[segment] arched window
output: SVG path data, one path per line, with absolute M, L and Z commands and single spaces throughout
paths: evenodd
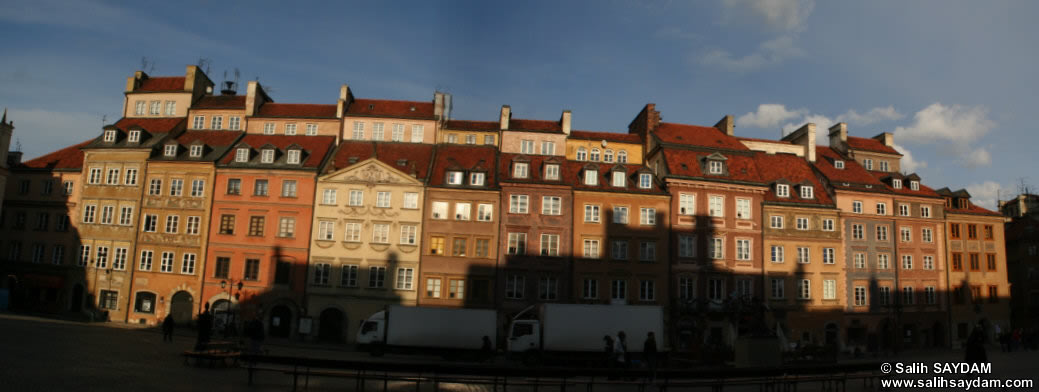
M 587 150 L 583 147 L 579 147 L 577 150 L 576 156 L 576 160 L 581 161 L 585 161 L 587 158 Z
M 620 163 L 627 163 L 627 154 L 625 150 L 619 150 L 617 154 L 617 161 Z
M 591 161 L 599 161 L 600 155 L 600 150 L 597 148 L 593 148 L 591 151 L 589 159 Z
M 606 149 L 604 153 L 603 161 L 607 163 L 612 163 L 614 159 L 614 151 L 611 149 Z

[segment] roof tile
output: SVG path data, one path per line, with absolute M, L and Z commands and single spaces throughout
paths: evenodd
M 664 143 L 668 143 L 702 147 L 713 148 L 737 151 L 750 151 L 737 138 L 727 135 L 716 128 L 692 125 L 665 123 L 661 123 L 653 133 Z
M 161 92 L 184 91 L 185 83 L 185 77 L 151 77 L 141 80 L 135 92 Z
M 367 99 L 354 99 L 347 108 L 346 115 L 386 117 L 413 118 L 431 119 L 434 118 L 434 106 L 432 102 L 387 100 Z
M 335 143 L 335 136 L 272 135 L 252 134 L 246 134 L 236 145 L 245 144 L 255 149 L 268 144 L 274 146 L 280 150 L 284 150 L 288 147 L 295 144 L 301 147 L 307 153 L 301 157 L 302 161 L 300 166 L 313 169 L 319 166 Z M 227 165 L 231 164 L 235 157 L 233 149 L 220 160 L 221 165 Z
M 467 171 L 474 168 L 486 170 L 485 188 L 495 187 L 497 183 L 495 169 L 497 150 L 494 146 L 443 145 L 436 146 L 436 154 L 429 183 L 432 186 L 444 186 L 445 174 L 449 168 L 457 167 Z
M 853 149 L 869 151 L 903 156 L 898 151 L 891 147 L 886 146 L 882 142 L 875 139 L 848 136 L 847 140 L 848 146 Z
M 315 104 L 298 104 L 276 103 L 266 103 L 261 106 L 255 117 L 277 117 L 300 118 L 325 118 L 336 119 L 337 105 Z
M 215 96 L 210 95 L 201 97 L 192 107 L 192 109 L 244 109 L 246 97 L 241 95 L 225 95 Z
M 15 168 L 46 169 L 81 169 L 83 165 L 84 154 L 81 148 L 94 141 L 94 138 L 44 155 L 27 161 L 23 161 L 21 164 L 14 167 Z
M 429 167 L 432 159 L 434 145 L 413 143 L 379 142 L 357 141 L 342 141 L 334 156 L 334 169 L 339 170 L 364 161 L 373 157 L 388 165 L 409 175 L 413 175 L 418 179 L 424 181 L 429 172 Z M 400 160 L 406 160 L 404 167 L 399 166 Z
M 641 137 L 637 134 L 609 132 L 602 132 L 578 130 L 573 130 L 570 135 L 570 139 L 595 140 L 603 140 L 623 143 L 642 144 Z

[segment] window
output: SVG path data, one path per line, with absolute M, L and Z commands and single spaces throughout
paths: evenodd
M 351 242 L 360 242 L 361 230 L 361 224 L 356 222 L 349 222 L 345 224 L 345 234 L 344 241 Z M 333 239 L 335 234 L 330 232 L 328 238 Z M 334 222 L 328 222 L 329 226 L 332 227 L 334 226 Z
M 813 199 L 814 197 L 814 188 L 811 186 L 807 186 L 803 185 L 801 186 L 800 187 L 800 195 L 802 199 Z
M 770 228 L 778 229 L 782 229 L 784 226 L 784 220 L 783 216 L 772 215 L 774 216 L 770 216 Z
M 235 162 L 244 163 L 249 161 L 249 155 L 250 150 L 247 148 L 240 148 L 236 149 Z
M 369 267 L 369 278 L 368 287 L 373 288 L 383 288 L 384 284 L 386 271 L 386 267 Z
M 723 164 L 721 161 L 717 161 L 711 160 L 713 161 L 709 161 L 709 174 L 715 175 L 719 175 L 723 173 Z
M 485 135 L 484 138 L 484 144 L 487 145 L 495 145 L 495 137 L 492 135 Z
M 448 214 L 449 202 L 432 202 L 432 219 L 448 219 Z
M 835 160 L 834 163 L 835 168 L 840 169 L 844 169 L 845 166 L 844 161 L 839 160 Z
M 800 264 L 806 264 L 810 263 L 810 248 L 804 247 L 797 247 L 797 262 Z
M 997 303 L 999 302 L 998 291 L 998 286 L 988 286 L 988 293 L 989 303 Z
M 163 252 L 161 257 L 160 266 L 160 272 L 167 273 L 171 273 L 173 269 L 174 252 Z
M 534 154 L 534 141 L 532 140 L 521 140 L 521 146 L 520 153 L 525 154 Z
M 112 130 L 106 130 L 103 135 L 103 141 L 106 142 L 114 142 L 116 139 L 116 131 Z
M 877 257 L 877 269 L 888 269 L 890 268 L 889 259 L 889 255 L 885 254 L 878 254 Z
M 348 204 L 350 206 L 363 206 L 363 197 L 364 195 L 362 190 L 350 190 Z
M 243 276 L 245 280 L 255 281 L 259 280 L 260 260 L 258 259 L 246 259 L 245 268 Z
M 656 242 L 640 242 L 640 261 L 656 261 Z M 749 258 L 749 251 L 748 256 Z
M 58 215 L 58 218 L 56 222 L 55 230 L 59 232 L 67 232 L 69 228 L 70 224 L 70 219 L 69 215 Z M 132 211 L 132 207 L 131 208 Z
M 809 219 L 804 217 L 797 217 L 796 220 L 796 229 L 799 230 L 809 230 Z
M 901 189 L 902 187 L 902 181 L 899 179 L 893 179 L 892 181 L 892 185 L 894 189 Z M 880 162 L 882 163 L 882 167 L 885 166 L 885 162 Z
M 771 245 L 771 262 L 776 263 L 781 263 L 785 262 L 785 255 L 784 246 L 778 245 Z
M 559 180 L 559 165 L 555 164 L 545 164 L 545 180 Z
M 613 223 L 618 224 L 628 224 L 629 220 L 628 213 L 628 207 L 624 206 L 614 206 L 613 209 Z
M 822 253 L 823 251 L 823 263 L 826 264 L 835 264 L 835 249 L 833 248 L 823 248 Z
M 31 262 L 37 264 L 42 263 L 45 251 L 44 244 L 35 244 L 33 247 L 33 251 L 32 255 Z
M 142 250 L 140 256 L 138 269 L 142 271 L 151 271 L 153 260 L 154 252 L 151 250 Z M 217 258 L 217 271 L 220 272 L 220 263 L 221 259 L 223 259 L 229 262 L 228 258 Z M 218 277 L 222 277 L 219 274 Z M 222 276 L 226 278 L 226 275 Z
M 867 306 L 866 288 L 862 286 L 854 286 L 854 306 Z
M 853 201 L 853 213 L 862 213 L 862 211 L 863 205 L 861 201 Z
M 235 216 L 226 214 L 221 216 L 219 234 L 225 234 L 232 235 L 234 234 Z M 147 226 L 147 219 L 146 224 Z
M 899 215 L 902 216 L 908 216 L 910 215 L 909 210 L 910 205 L 904 204 L 900 204 L 899 207 Z
M 600 258 L 600 241 L 597 239 L 585 239 L 583 242 L 583 258 L 593 258 L 595 259 Z
M 91 168 L 89 177 L 88 182 L 90 184 L 100 184 L 102 179 L 102 168 Z
M 639 188 L 644 189 L 650 189 L 652 185 L 652 174 L 648 173 L 639 173 Z
M 626 187 L 626 173 L 621 171 L 615 171 L 611 173 L 612 178 L 611 185 L 615 187 Z
M 884 203 L 877 203 L 876 206 L 876 213 L 879 215 L 886 215 L 886 204 Z
M 185 253 L 182 257 L 182 267 L 181 274 L 194 274 L 195 271 L 196 255 L 192 253 Z
M 612 259 L 617 260 L 628 260 L 628 241 L 622 241 L 618 240 L 616 241 L 612 241 L 612 246 L 611 253 Z
M 169 196 L 182 196 L 183 186 L 183 179 L 173 179 L 170 181 Z
M 640 301 L 655 301 L 655 282 L 651 280 L 642 280 L 640 283 Z
M 194 145 L 190 146 L 190 156 L 195 158 L 203 156 L 202 155 L 203 149 L 203 145 Z
M 709 251 L 711 259 L 722 259 L 724 256 L 724 238 L 720 237 L 713 237 L 709 243 Z
M 475 186 L 484 186 L 485 184 L 486 173 L 480 172 L 475 173 L 470 173 L 470 185 Z
M 376 205 L 377 208 L 390 208 L 391 204 L 391 192 L 385 192 L 381 191 L 377 192 Z
M 888 237 L 888 227 L 886 226 L 877 226 L 876 229 L 876 237 L 877 241 L 887 241 Z
M 593 148 L 590 150 L 589 159 L 591 161 L 599 161 L 600 159 L 600 150 L 597 148 Z
M 169 215 L 166 220 L 165 229 L 165 233 L 177 234 L 179 227 L 179 216 L 175 215 Z
M 471 203 L 455 203 L 455 220 L 461 220 L 466 221 L 470 220 L 471 214 Z
M 318 263 L 314 265 L 314 271 L 313 284 L 318 285 L 328 285 L 331 269 L 331 265 L 326 263 Z
M 356 265 L 343 265 L 342 267 L 340 285 L 344 287 L 356 287 L 358 279 L 358 271 L 359 267 Z
M 961 237 L 960 224 L 956 223 L 950 223 L 950 237 L 953 239 L 960 239 Z
M 737 219 L 751 219 L 751 210 L 750 199 L 736 198 L 736 209 Z
M 174 144 L 169 144 L 171 145 L 165 145 L 164 148 L 164 156 L 169 157 L 175 157 L 177 153 L 178 149 L 178 146 Z
M 83 212 L 83 223 L 94 223 L 95 221 L 96 205 L 85 205 Z
M 912 255 L 902 255 L 902 268 L 906 270 L 912 269 L 913 267 L 913 260 Z
M 750 243 L 750 239 L 737 239 L 736 242 L 737 260 L 751 260 Z
M 72 181 L 64 181 L 63 184 L 64 196 L 68 196 L 72 194 L 74 190 L 74 182 Z
M 690 300 L 695 298 L 695 283 L 693 279 L 687 276 L 680 276 L 678 282 L 678 297 L 683 300 Z
M 911 228 L 907 227 L 901 227 L 900 230 L 900 238 L 901 242 L 911 242 Z
M 301 151 L 297 149 L 291 149 L 293 150 L 288 150 L 287 155 L 287 164 L 299 164 L 300 162 Z
M 618 163 L 627 163 L 627 152 L 624 150 L 622 150 L 618 152 L 617 159 Z
M 789 185 L 783 184 L 777 184 L 776 187 L 776 193 L 778 197 L 785 197 L 783 198 L 789 197 Z
M 324 189 L 322 192 L 322 200 L 321 204 L 326 205 L 336 205 L 336 197 L 337 193 L 336 189 Z
M 936 304 L 937 300 L 936 291 L 934 286 L 926 286 L 925 289 L 925 300 L 927 305 L 932 305 Z
M 640 208 L 640 225 L 646 225 L 651 226 L 655 225 L 656 219 L 656 208 Z
M 290 238 L 294 237 L 295 227 L 295 218 L 287 217 L 281 217 L 279 220 L 279 226 L 278 237 L 286 238 Z M 190 225 L 190 217 L 189 219 L 189 227 Z
M 494 209 L 492 204 L 479 204 L 478 207 L 477 221 L 484 222 L 491 222 L 493 219 L 493 214 L 494 216 L 493 209 Z
M 583 283 L 582 298 L 585 299 L 598 299 L 598 281 L 594 279 L 584 279 Z
M 128 141 L 130 143 L 136 143 L 140 142 L 141 132 L 142 131 L 136 130 L 132 130 L 129 132 Z
M 375 123 L 374 126 L 375 130 L 373 132 L 373 140 L 383 140 L 383 123 Z M 317 135 L 318 131 L 318 125 L 314 123 L 307 123 L 305 126 L 305 136 L 313 136 Z
M 435 255 L 445 255 L 445 241 L 443 237 L 433 236 L 435 237 L 431 237 L 430 244 L 430 254 Z
M 914 287 L 908 286 L 903 287 L 903 296 L 902 300 L 904 305 L 913 305 L 915 302 L 915 298 L 913 288 Z
M 707 295 L 708 299 L 715 300 L 720 300 L 724 298 L 725 294 L 724 286 L 724 282 L 720 279 L 708 279 Z
M 490 241 L 489 239 L 476 239 L 475 252 L 476 257 L 484 258 L 489 257 Z
M 152 214 L 146 214 L 144 217 L 144 221 L 142 230 L 145 232 L 156 232 L 157 230 L 158 219 L 158 215 Z
M 250 216 L 249 230 L 248 235 L 251 236 L 264 236 L 264 231 L 265 217 L 261 216 Z
M 853 224 L 852 227 L 852 235 L 853 239 L 860 240 L 864 239 L 864 225 L 858 224 Z
M 120 169 L 109 169 L 107 175 L 106 183 L 109 185 L 118 185 L 119 183 Z
M 529 204 L 528 195 L 510 195 L 510 204 L 509 213 L 518 214 L 524 214 L 528 213 L 528 206 Z
M 603 161 L 607 163 L 612 163 L 614 160 L 614 151 L 611 149 L 605 149 L 604 152 L 603 157 Z
M 516 275 L 507 275 L 505 285 L 505 297 L 509 299 L 522 299 L 524 295 L 525 277 Z
M 823 230 L 826 231 L 834 231 L 835 229 L 835 223 L 834 219 L 824 219 L 823 222 Z
M 930 206 L 922 206 L 920 207 L 921 211 L 920 214 L 922 218 L 930 218 L 931 216 L 931 210 Z
M 49 221 L 49 213 L 39 213 L 37 220 L 36 230 L 44 231 L 47 230 L 48 225 Z M 110 206 L 106 208 L 111 208 Z
M 824 280 L 823 289 L 823 300 L 836 300 L 836 280 Z
M 923 256 L 923 268 L 926 270 L 934 270 L 934 256 L 928 256 L 930 255 L 926 256 Z
M 185 233 L 191 235 L 198 235 L 201 221 L 201 217 L 197 216 L 188 216 L 187 221 L 186 229 Z
M 611 299 L 616 300 L 625 300 L 626 298 L 627 290 L 626 286 L 627 280 L 613 280 L 611 286 Z
M 285 131 L 285 135 L 296 135 L 297 133 L 297 124 L 293 123 L 286 123 L 284 127 Z
M 558 280 L 553 277 L 543 277 L 539 279 L 539 299 L 549 301 L 558 299 L 557 290 L 558 292 Z
M 600 206 L 598 205 L 585 204 L 584 209 L 584 222 L 589 223 L 600 223 Z
M 470 134 L 465 136 L 465 144 L 470 145 L 475 145 L 477 141 L 477 136 L 475 135 Z M 452 282 L 456 282 L 453 279 Z M 461 282 L 463 281 L 458 281 Z
M 102 309 L 113 310 L 118 310 L 118 291 L 102 290 L 100 292 L 98 307 Z
M 460 171 L 448 171 L 447 174 L 447 183 L 450 185 L 461 185 L 464 177 L 464 173 Z
M 889 171 L 888 168 L 888 162 L 886 161 L 879 161 L 880 170 L 885 172 Z
M 138 169 L 126 169 L 124 180 L 124 184 L 133 186 L 137 184 L 137 177 Z M 45 189 L 49 189 L 50 185 L 50 181 L 45 184 Z M 44 194 L 49 194 L 50 192 L 48 191 Z
M 584 175 L 584 184 L 590 186 L 598 186 L 598 170 L 585 170 Z
M 275 150 L 273 149 L 263 149 L 261 152 L 261 163 L 272 163 L 274 162 L 275 154 Z
M 221 116 L 213 116 L 211 119 L 211 129 L 216 130 L 221 130 L 222 128 L 222 123 L 223 117 Z
M 887 306 L 892 304 L 891 297 L 891 287 L 882 286 L 877 288 L 878 303 L 882 306 Z
M 513 178 L 528 178 L 529 174 L 529 163 L 524 163 L 518 162 L 513 164 Z
M 403 245 L 417 245 L 417 226 L 411 225 L 401 225 L 401 230 L 399 243 Z
M 395 287 L 398 290 L 413 290 L 414 268 L 397 268 L 397 275 Z
M 79 249 L 79 254 L 77 258 L 78 262 L 77 263 L 78 266 L 86 266 L 90 259 L 90 255 L 91 247 L 88 245 L 81 245 Z M 13 259 L 17 257 L 11 258 Z
M 276 132 L 276 128 L 275 124 L 271 122 L 266 122 L 268 123 L 264 123 L 263 132 L 263 134 L 268 135 L 272 135 Z
M 403 207 L 401 208 L 408 209 L 418 209 L 418 193 L 410 192 L 405 192 L 404 194 Z
M 442 280 L 439 278 L 427 278 L 426 285 L 426 297 L 431 298 L 440 298 L 442 289 Z
M 800 279 L 798 282 L 798 299 L 811 299 L 811 281 L 808 279 Z
M 709 201 L 709 215 L 713 217 L 724 217 L 724 206 L 723 208 L 724 200 L 724 196 L 710 196 Z
M 508 255 L 522 255 L 526 254 L 526 233 L 508 233 Z
M 392 128 L 391 135 L 392 141 L 397 142 L 402 142 L 404 139 L 404 124 L 392 124 Z
M 679 238 L 679 257 L 691 258 L 696 256 L 696 245 L 694 236 L 681 235 Z
M 994 254 L 986 254 L 986 261 L 987 271 L 996 271 L 997 265 L 996 259 L 996 255 Z
M 374 243 L 385 244 L 389 243 L 389 224 L 373 224 L 373 233 L 372 242 Z
M 992 225 L 984 225 L 983 228 L 984 239 L 987 240 L 991 240 L 994 238 L 994 234 L 993 227 Z
M 136 101 L 135 104 L 135 115 L 144 115 L 145 113 L 145 108 L 146 104 L 145 101 Z
M 412 125 L 411 142 L 414 143 L 423 143 L 424 126 L 422 125 Z
M 871 159 L 865 159 L 864 161 L 864 165 L 867 171 L 868 170 L 873 170 L 873 160 Z
M 973 271 L 980 271 L 980 267 L 979 254 L 975 253 L 971 253 L 970 255 L 969 253 L 970 266 L 970 270 Z
M 205 180 L 193 180 L 192 183 L 191 194 L 189 194 L 193 197 L 202 197 L 204 193 L 205 185 Z
M 577 161 L 586 161 L 587 159 L 587 150 L 583 147 L 579 147 L 576 152 L 576 156 L 575 157 Z
M 910 188 L 915 191 L 919 190 L 919 182 L 914 180 L 915 181 L 910 181 Z
M 230 116 L 229 119 L 229 129 L 232 130 L 238 130 L 240 129 L 240 125 L 241 119 L 239 116 Z

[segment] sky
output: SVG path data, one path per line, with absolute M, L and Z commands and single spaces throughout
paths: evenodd
M 357 98 L 431 100 L 435 90 L 453 94 L 452 119 L 496 121 L 501 105 L 510 104 L 515 118 L 558 120 L 563 109 L 573 110 L 573 129 L 622 132 L 646 103 L 655 103 L 664 121 L 710 126 L 729 113 L 736 117 L 736 136 L 776 139 L 808 122 L 815 123 L 823 144 L 827 128 L 839 121 L 848 123 L 849 135 L 867 137 L 890 131 L 903 157 L 903 170 L 918 173 L 929 187 L 967 188 L 976 203 L 988 208 L 1018 192 L 1021 184 L 1039 185 L 1034 154 L 1039 137 L 1035 116 L 1039 82 L 1036 77 L 1039 1 L 913 1 L 827 2 L 808 0 L 631 1 L 411 2 L 294 2 L 274 1 L 128 2 L 49 0 L 20 1 L 0 0 L 0 104 L 15 123 L 15 139 L 28 159 L 99 135 L 102 125 L 118 120 L 126 78 L 142 68 L 153 76 L 182 76 L 186 66 L 207 58 L 210 77 L 219 82 L 240 70 L 240 82 L 259 79 L 277 102 L 335 104 L 340 84 L 348 84 Z

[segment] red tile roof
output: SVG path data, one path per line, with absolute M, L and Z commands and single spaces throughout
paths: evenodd
M 192 109 L 244 109 L 246 97 L 239 95 L 221 95 L 219 96 L 204 96 L 192 106 Z
M 871 185 L 877 189 L 886 186 L 872 175 L 872 174 L 854 160 L 844 156 L 837 151 L 828 146 L 818 145 L 816 149 L 817 156 L 817 160 L 814 165 L 830 182 L 835 187 L 844 188 L 843 183 Z M 840 160 L 844 162 L 844 169 L 837 169 L 834 165 L 834 160 Z
M 450 169 L 459 169 L 467 172 L 474 169 L 486 171 L 486 188 L 496 187 L 496 173 L 495 169 L 497 153 L 497 149 L 492 146 L 472 146 L 443 144 L 436 147 L 436 152 L 429 184 L 431 186 L 440 186 L 444 185 L 446 171 Z
M 284 150 L 293 145 L 299 145 L 306 153 L 300 158 L 302 159 L 301 166 L 307 168 L 317 168 L 323 161 L 330 149 L 334 148 L 335 142 L 335 136 L 327 136 L 277 135 L 246 134 L 236 145 L 245 144 L 252 148 L 258 148 L 268 144 L 272 145 L 280 150 Z M 234 160 L 235 154 L 234 149 L 230 149 L 228 153 L 220 160 L 220 164 L 229 164 Z M 233 132 L 211 131 L 214 133 L 220 133 L 237 134 L 237 132 Z
M 500 131 L 500 122 L 484 121 L 452 120 L 450 120 L 445 123 L 444 129 L 451 130 L 480 131 Z
M 498 175 L 500 183 L 535 183 L 571 186 L 564 180 L 570 177 L 567 171 L 566 158 L 559 156 L 529 155 L 506 153 L 501 153 L 499 157 Z M 512 178 L 512 164 L 515 158 L 529 163 L 529 178 Z M 543 180 L 545 161 L 552 161 L 560 165 L 560 180 Z
M 748 151 L 749 149 L 741 143 L 737 138 L 727 135 L 716 128 L 692 125 L 665 123 L 661 123 L 653 133 L 664 143 L 668 143 L 713 148 L 740 151 Z
M 765 202 L 833 205 L 834 202 L 809 164 L 804 158 L 791 154 L 769 154 L 760 152 L 755 155 L 755 159 L 762 180 L 770 185 L 770 189 L 765 196 Z M 776 195 L 775 188 L 772 184 L 781 179 L 788 181 L 793 187 L 790 191 L 791 197 L 780 197 Z M 814 199 L 802 199 L 796 186 L 807 182 L 812 184 Z
M 642 144 L 641 137 L 637 134 L 609 132 L 600 132 L 579 130 L 575 130 L 570 133 L 570 138 L 588 140 L 604 140 L 622 143 Z
M 184 91 L 185 83 L 185 77 L 150 77 L 141 80 L 139 85 L 134 92 L 161 92 Z
M 279 117 L 302 118 L 327 118 L 336 119 L 337 105 L 313 104 L 297 104 L 275 103 L 266 103 L 261 106 L 255 117 Z
M 710 180 L 732 181 L 758 183 L 762 183 L 753 156 L 738 154 L 721 154 L 727 158 L 725 162 L 729 175 L 707 175 L 703 173 L 700 162 L 704 157 L 714 154 L 715 152 L 692 151 L 683 149 L 665 148 L 662 152 L 670 174 L 677 176 L 699 178 Z
M 339 170 L 364 161 L 373 157 L 394 168 L 421 180 L 425 179 L 429 172 L 429 168 L 433 155 L 434 145 L 413 143 L 377 142 L 357 141 L 342 141 L 334 156 L 334 169 Z M 405 160 L 404 166 L 399 165 L 401 160 Z M 351 158 L 355 159 L 351 163 Z
M 365 99 L 356 99 L 349 104 L 345 115 L 385 117 L 416 118 L 430 119 L 434 118 L 434 107 L 433 102 L 408 101 Z
M 649 189 L 638 188 L 638 174 L 640 170 L 653 174 L 649 169 L 641 165 L 608 163 L 601 163 L 574 161 L 566 161 L 563 182 L 567 184 L 573 184 L 573 190 L 603 191 L 650 194 L 664 194 L 661 181 L 653 181 Z M 623 189 L 612 185 L 612 173 L 617 166 L 623 167 L 627 178 L 626 185 Z M 594 167 L 599 178 L 598 185 L 593 186 L 585 185 L 583 178 L 585 170 L 590 167 Z
M 152 134 L 159 133 L 165 133 L 173 131 L 185 123 L 185 118 L 123 118 L 113 125 L 120 130 L 126 131 L 133 127 L 139 127 Z
M 964 214 L 981 215 L 1002 216 L 1002 214 L 984 208 L 976 205 L 972 202 L 968 202 L 968 208 L 964 209 L 946 207 L 945 210 L 946 213 L 955 213 Z
M 739 137 L 734 137 L 738 140 L 743 141 L 765 142 L 770 143 L 783 144 L 794 145 L 790 141 L 775 140 L 759 138 Z
M 94 141 L 94 138 L 81 143 L 64 148 L 24 162 L 14 168 L 49 169 L 81 169 L 83 164 L 84 154 L 80 147 L 85 146 Z
M 184 146 L 189 145 L 197 140 L 199 140 L 206 145 L 211 147 L 230 146 L 242 134 L 241 132 L 225 131 L 186 131 L 176 138 L 177 143 Z
M 939 198 L 942 197 L 931 188 L 920 183 L 919 189 L 915 191 L 911 189 L 909 182 L 911 181 L 906 179 L 901 174 L 897 173 L 881 172 L 874 171 L 870 172 L 874 177 L 885 184 L 886 189 L 888 192 L 902 195 Z M 888 185 L 888 181 L 882 181 L 889 176 L 893 176 L 894 178 L 903 179 L 902 188 L 896 189 Z
M 509 130 L 522 131 L 543 132 L 558 133 L 562 133 L 562 127 L 559 121 L 541 120 L 513 119 L 509 119 Z
M 903 155 L 891 147 L 886 146 L 882 142 L 875 139 L 848 136 L 847 140 L 848 146 L 853 149 L 890 154 L 901 156 Z

